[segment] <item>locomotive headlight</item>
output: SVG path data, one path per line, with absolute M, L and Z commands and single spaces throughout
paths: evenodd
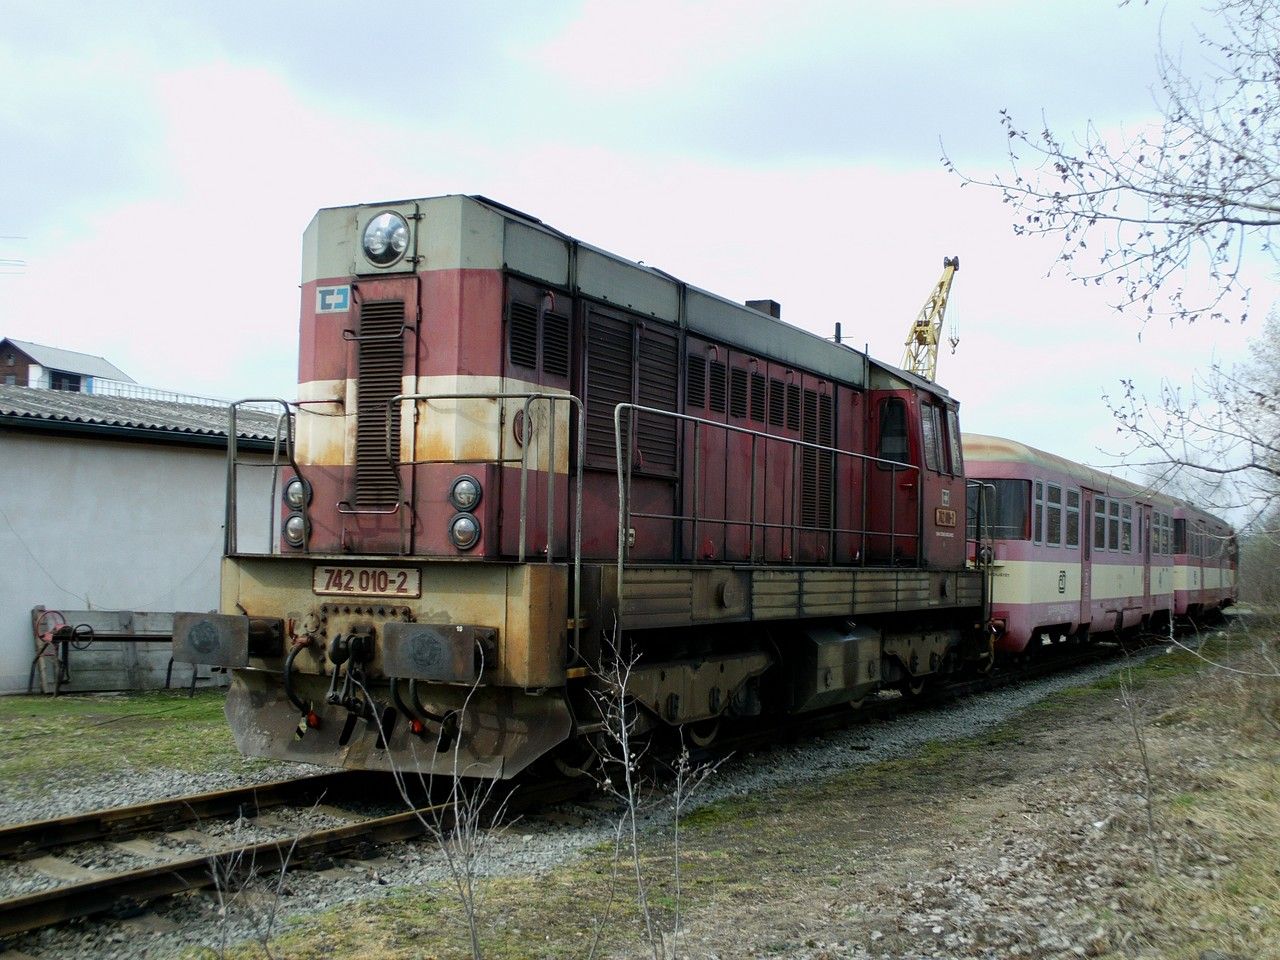
M 293 513 L 285 520 L 283 531 L 286 542 L 295 547 L 301 547 L 304 542 L 307 526 L 305 518 L 299 513 Z
M 284 487 L 283 498 L 286 506 L 295 511 L 301 511 L 309 502 L 311 498 L 311 491 L 309 485 L 299 478 L 294 478 Z
M 459 477 L 454 481 L 450 491 L 449 498 L 453 506 L 459 511 L 465 512 L 472 511 L 478 503 L 481 497 L 481 486 L 475 478 L 468 475 L 464 475 Z
M 363 233 L 362 245 L 365 256 L 374 264 L 380 266 L 388 266 L 399 260 L 407 251 L 409 239 L 409 229 L 406 219 L 398 213 L 387 211 L 378 215 L 369 221 Z
M 478 520 L 470 514 L 460 513 L 451 520 L 449 528 L 449 535 L 451 540 L 456 547 L 463 550 L 469 549 L 477 544 L 480 534 L 480 528 Z

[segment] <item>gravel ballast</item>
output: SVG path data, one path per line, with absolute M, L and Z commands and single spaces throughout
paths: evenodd
M 259 939 L 266 933 L 267 917 L 274 912 L 274 931 L 279 932 L 284 920 L 374 896 L 390 889 L 437 881 L 448 875 L 436 844 L 426 840 L 385 847 L 376 861 L 335 863 L 321 871 L 297 871 L 283 880 L 263 879 L 221 896 L 214 892 L 174 898 L 134 921 L 90 920 L 39 932 L 15 940 L 9 945 L 34 958 L 155 958 L 172 956 L 184 949 Z M 1111 660 L 1066 673 L 959 700 L 887 721 L 855 726 L 811 742 L 764 750 L 724 762 L 686 810 L 718 800 L 764 793 L 773 788 L 823 778 L 870 763 L 909 756 L 926 744 L 974 737 L 1006 721 L 1045 698 L 1064 689 L 1090 683 L 1123 667 L 1124 660 Z M 563 808 L 552 816 L 534 815 L 495 834 L 481 872 L 490 875 L 536 875 L 550 871 L 582 850 L 612 839 L 616 814 L 604 803 L 579 803 Z M 193 775 L 153 770 L 68 786 L 67 792 L 36 807 L 28 801 L 7 802 L 0 794 L 0 818 L 11 822 L 244 784 L 285 778 L 311 768 L 274 764 L 245 774 Z M 666 817 L 661 804 L 652 806 L 648 815 L 650 826 L 659 826 Z M 3 889 L 11 894 L 13 881 L 5 880 Z

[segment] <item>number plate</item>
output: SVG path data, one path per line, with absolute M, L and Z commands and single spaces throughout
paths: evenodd
M 344 566 L 319 566 L 314 569 L 313 582 L 313 592 L 318 595 L 355 596 L 419 597 L 421 593 L 420 570 L 406 568 L 358 567 Z

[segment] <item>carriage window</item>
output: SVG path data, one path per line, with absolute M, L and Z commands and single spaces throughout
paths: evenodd
M 1032 540 L 1036 543 L 1042 542 L 1044 534 L 1043 520 L 1044 514 L 1044 485 L 1042 481 L 1037 480 L 1034 484 L 1033 515 L 1032 526 Z
M 1132 546 L 1133 542 L 1132 531 L 1133 522 L 1132 517 L 1132 505 L 1124 504 L 1121 509 L 1121 534 L 1120 549 L 1127 553 L 1132 551 Z
M 1093 536 L 1093 549 L 1102 551 L 1106 546 L 1106 500 L 1101 497 L 1095 497 L 1094 501 Z
M 898 463 L 908 463 L 908 444 L 906 407 L 903 399 L 893 397 L 882 400 L 880 412 L 880 437 L 877 455 L 880 460 Z M 878 465 L 883 469 L 891 469 L 889 464 L 882 463 Z
M 1047 488 L 1046 503 L 1046 520 L 1045 541 L 1047 545 L 1060 546 L 1062 542 L 1062 490 L 1060 486 L 1049 484 Z
M 1066 547 L 1077 548 L 1080 542 L 1080 492 L 1076 490 L 1068 490 L 1066 496 Z
M 1107 549 L 1113 551 L 1119 549 L 1120 539 L 1120 503 L 1115 500 L 1108 500 L 1108 506 L 1109 510 L 1108 523 Z
M 954 475 L 961 475 L 964 471 L 959 427 L 956 411 L 948 408 L 946 415 L 951 457 L 951 470 Z
M 968 526 L 969 539 L 976 539 L 979 508 L 978 497 L 982 496 L 983 534 L 996 539 L 1017 540 L 1030 540 L 1028 524 L 1031 481 L 1014 479 L 980 479 L 967 488 Z
M 1187 532 L 1185 519 L 1175 519 L 1173 529 L 1173 552 L 1176 554 L 1182 554 L 1187 552 Z

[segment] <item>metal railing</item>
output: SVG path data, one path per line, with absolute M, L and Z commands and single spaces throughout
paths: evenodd
M 836 536 L 860 537 L 859 562 L 866 565 L 868 537 L 888 539 L 890 559 L 896 556 L 897 540 L 915 541 L 915 559 L 920 560 L 923 523 L 918 466 L 826 445 L 778 436 L 690 415 L 629 403 L 618 404 L 614 411 L 614 431 L 618 496 L 617 596 L 621 603 L 631 520 L 635 518 L 672 521 L 674 534 L 677 524 L 691 523 L 696 546 L 698 524 L 748 528 L 750 551 L 753 555 L 757 531 L 777 530 L 789 535 L 795 547 L 798 536 L 806 533 L 827 535 L 826 563 L 834 564 Z M 628 416 L 627 437 L 636 436 L 636 419 L 639 414 L 667 417 L 692 428 L 693 465 L 692 514 L 668 514 L 631 510 L 632 456 L 623 457 L 623 416 Z M 746 519 L 702 515 L 702 446 L 700 442 L 704 428 L 750 437 L 751 484 L 749 514 Z M 785 445 L 790 451 L 791 494 L 786 513 L 791 522 L 780 523 L 757 518 L 757 486 L 756 455 L 760 442 Z M 826 524 L 806 524 L 798 514 L 798 493 L 804 486 L 802 459 L 795 454 L 806 450 L 830 457 Z M 857 528 L 842 528 L 835 525 L 837 457 L 847 457 L 863 466 L 862 526 Z M 890 473 L 889 531 L 867 529 L 867 516 L 870 497 L 869 468 L 874 465 Z M 916 474 L 916 523 L 914 532 L 896 531 L 898 473 Z M 814 479 L 815 494 L 823 482 L 820 472 Z M 726 435 L 726 467 L 728 447 Z
M 570 394 L 520 393 L 466 393 L 398 394 L 388 401 L 385 447 L 387 457 L 395 472 L 397 488 L 397 505 L 401 503 L 403 493 L 399 469 L 401 465 L 446 464 L 469 464 L 520 465 L 520 477 L 518 562 L 525 562 L 527 550 L 529 491 L 529 451 L 534 435 L 534 422 L 530 414 L 534 403 L 546 402 L 548 410 L 546 501 L 546 564 L 555 561 L 556 403 L 564 403 L 577 412 L 576 490 L 574 499 L 573 542 L 571 557 L 573 568 L 573 598 L 574 650 L 578 649 L 581 614 L 581 573 L 583 494 L 583 465 L 585 457 L 585 416 L 582 400 Z M 519 457 L 501 457 L 502 434 L 500 430 L 497 458 L 439 458 L 403 461 L 393 449 L 393 416 L 404 402 L 422 403 L 429 409 L 432 401 L 455 401 L 460 400 L 523 401 Z M 401 543 L 405 542 L 404 517 L 401 513 Z
M 238 502 L 237 495 L 238 467 L 242 465 L 260 467 L 268 465 L 239 460 L 238 451 L 237 415 L 239 407 L 253 404 L 281 408 L 273 441 L 270 496 L 268 502 L 268 553 L 275 554 L 279 546 L 277 527 L 279 508 L 276 496 L 281 460 L 281 443 L 283 431 L 284 452 L 288 464 L 299 479 L 307 483 L 295 460 L 294 425 L 293 415 L 289 402 L 278 398 L 251 398 L 233 402 L 229 406 L 227 481 L 225 509 L 224 550 L 227 557 L 238 553 Z M 302 553 L 308 550 L 309 527 L 304 525 Z

